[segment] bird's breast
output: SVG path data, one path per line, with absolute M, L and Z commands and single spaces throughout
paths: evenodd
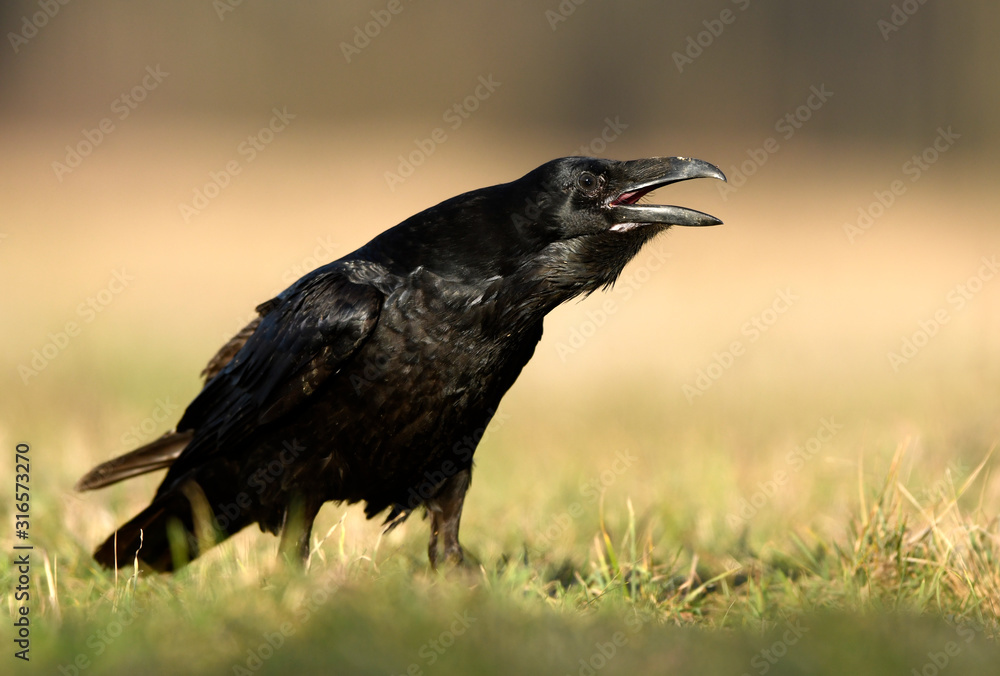
M 534 332 L 515 332 L 495 324 L 488 303 L 464 303 L 449 289 L 412 287 L 393 294 L 386 300 L 373 334 L 333 379 L 314 395 L 317 403 L 309 410 L 307 424 L 322 447 L 323 472 L 335 482 L 354 487 L 387 484 L 410 485 L 445 462 L 468 467 L 477 443 L 504 396 L 530 357 L 541 334 L 540 323 Z M 369 499 L 359 493 L 345 499 Z

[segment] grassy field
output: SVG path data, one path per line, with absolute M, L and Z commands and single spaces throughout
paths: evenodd
M 116 525 L 147 503 L 160 477 L 146 477 L 93 494 L 73 494 L 72 483 L 89 467 L 169 429 L 200 385 L 196 375 L 217 346 L 245 322 L 254 306 L 304 272 L 349 251 L 389 225 L 448 195 L 515 176 L 547 158 L 513 146 L 487 167 L 468 149 L 448 147 L 391 195 L 380 181 L 394 142 L 362 146 L 373 135 L 297 130 L 280 139 L 189 223 L 177 213 L 208 168 L 224 165 L 232 146 L 208 129 L 145 129 L 158 161 L 110 144 L 60 184 L 23 171 L 51 161 L 43 139 L 74 134 L 73 130 L 8 130 L 0 277 L 5 334 L 0 443 L 12 460 L 16 443 L 31 443 L 31 662 L 16 661 L 10 640 L 18 572 L 8 555 L 0 565 L 8 614 L 2 663 L 25 673 L 209 673 L 510 674 L 993 674 L 1000 663 L 1000 494 L 995 447 L 1000 439 L 1000 276 L 988 276 L 1000 239 L 994 224 L 1000 201 L 985 172 L 960 173 L 947 155 L 853 241 L 843 231 L 899 173 L 908 150 L 880 150 L 859 170 L 856 148 L 790 148 L 726 200 L 707 182 L 676 185 L 659 196 L 721 216 L 726 226 L 667 233 L 633 262 L 615 290 L 556 310 L 533 362 L 508 396 L 479 449 L 461 534 L 473 564 L 441 575 L 427 570 L 426 523 L 416 516 L 386 537 L 355 508 L 329 505 L 319 514 L 310 569 L 304 575 L 275 566 L 276 539 L 248 529 L 171 578 L 97 571 L 89 553 Z M 696 153 L 727 167 L 725 143 L 635 138 L 614 149 L 618 158 L 650 154 L 649 147 Z M 31 360 L 51 342 L 57 347 L 40 369 Z M 358 157 L 352 171 L 329 157 Z M 12 500 L 4 499 L 0 515 L 10 525 Z M 19 542 L 4 528 L 5 550 Z M 68 321 L 79 333 L 62 342 Z

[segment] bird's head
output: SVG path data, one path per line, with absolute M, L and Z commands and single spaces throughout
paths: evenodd
M 715 178 L 725 181 L 725 176 L 716 166 L 702 160 L 680 157 L 663 157 L 621 161 L 583 157 L 568 157 L 547 162 L 514 183 L 526 194 L 523 208 L 514 211 L 510 217 L 520 237 L 530 241 L 537 247 L 534 257 L 535 268 L 571 294 L 586 293 L 613 283 L 627 263 L 650 238 L 672 226 L 704 226 L 722 224 L 721 220 L 711 215 L 683 207 L 638 202 L 649 193 L 664 186 L 693 178 Z
M 582 157 L 566 157 L 547 162 L 517 180 L 465 193 L 425 210 L 378 237 L 360 251 L 363 256 L 376 258 L 401 275 L 419 266 L 446 278 L 473 281 L 507 276 L 530 268 L 561 285 L 566 284 L 571 293 L 586 292 L 611 283 L 648 239 L 673 225 L 699 226 L 720 224 L 721 220 L 701 212 L 677 206 L 638 203 L 646 194 L 660 187 L 694 178 L 726 178 L 718 168 L 701 160 L 679 157 L 665 157 L 623 161 Z
M 529 237 L 536 236 L 553 241 L 603 233 L 625 233 L 646 227 L 652 233 L 672 226 L 704 226 L 721 224 L 721 220 L 701 212 L 677 206 L 638 203 L 642 198 L 657 188 L 693 178 L 716 178 L 725 181 L 725 176 L 717 167 L 702 160 L 679 157 L 663 157 L 621 161 L 581 157 L 567 157 L 551 161 L 535 169 L 517 182 L 527 194 L 523 208 L 514 210 L 510 219 Z

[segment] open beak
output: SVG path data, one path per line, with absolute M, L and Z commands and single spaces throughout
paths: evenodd
M 635 160 L 624 162 L 625 168 L 622 188 L 617 195 L 609 200 L 605 206 L 610 212 L 614 225 L 609 229 L 614 232 L 623 232 L 648 224 L 688 226 L 706 226 L 722 224 L 722 220 L 702 212 L 677 206 L 646 204 L 636 204 L 642 197 L 653 190 L 673 183 L 696 178 L 716 178 L 726 182 L 724 174 L 719 168 L 702 160 L 680 157 L 664 157 Z

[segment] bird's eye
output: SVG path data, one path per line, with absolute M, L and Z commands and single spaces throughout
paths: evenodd
M 593 174 L 589 172 L 584 172 L 579 175 L 577 182 L 578 187 L 588 194 L 593 194 L 599 188 L 599 179 Z

